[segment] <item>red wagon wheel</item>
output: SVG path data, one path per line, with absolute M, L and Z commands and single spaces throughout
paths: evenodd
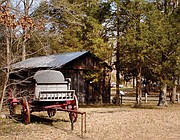
M 74 97 L 74 100 L 71 101 L 71 104 L 68 105 L 68 109 L 72 110 L 73 111 L 73 110 L 76 111 L 78 110 L 78 100 L 76 94 Z M 69 117 L 72 123 L 73 123 L 77 121 L 78 114 L 76 112 L 69 112 Z
M 18 103 L 17 99 L 15 98 L 11 89 L 9 88 L 7 92 L 7 96 L 8 98 L 7 103 L 8 101 L 9 110 L 10 114 L 12 117 L 16 115 L 16 107 Z
M 29 124 L 30 122 L 30 110 L 29 105 L 27 99 L 28 98 L 23 98 L 22 101 L 22 106 L 23 110 L 22 111 L 22 116 L 23 114 L 25 124 Z

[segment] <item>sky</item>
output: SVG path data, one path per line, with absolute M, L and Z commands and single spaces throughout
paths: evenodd
M 32 5 L 32 9 L 31 7 L 30 12 L 29 15 L 33 10 L 33 9 L 37 8 L 39 6 L 40 2 L 47 1 L 47 2 L 50 0 L 29 0 L 29 3 L 33 2 Z M 19 10 L 23 11 L 24 7 L 23 9 L 24 6 L 22 1 L 25 1 L 23 0 L 11 0 L 11 5 L 14 5 L 16 7 L 18 4 L 19 6 L 18 5 Z M 19 5 L 19 3 L 20 3 L 20 4 Z

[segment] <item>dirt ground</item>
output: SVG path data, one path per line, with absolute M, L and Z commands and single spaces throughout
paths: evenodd
M 79 140 L 83 139 L 88 140 L 180 140 L 180 104 L 175 105 L 171 105 L 168 107 L 163 108 L 159 108 L 154 106 L 150 106 L 142 108 L 134 108 L 130 105 L 126 106 L 126 105 L 118 107 L 116 106 L 96 107 L 92 107 L 80 108 L 80 111 L 87 112 L 87 119 L 86 128 L 87 130 L 82 139 L 81 134 L 81 116 L 79 116 L 78 121 L 74 125 L 74 129 L 72 132 L 67 112 L 58 112 L 53 118 L 48 118 L 45 112 L 32 113 L 31 119 L 31 123 L 27 125 L 20 122 L 17 122 L 12 119 L 0 119 L 0 140 L 25 140 L 23 139 L 30 140 Z

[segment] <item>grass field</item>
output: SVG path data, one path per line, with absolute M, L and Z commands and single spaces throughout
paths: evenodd
M 20 121 L 17 121 L 13 119 L 0 119 L 0 139 L 3 140 L 41 140 L 71 140 L 69 139 L 78 140 L 84 139 L 87 140 L 107 140 L 111 139 L 116 140 L 178 140 L 180 137 L 179 129 L 180 127 L 180 105 L 178 104 L 170 105 L 164 108 L 155 106 L 157 105 L 153 102 L 144 105 L 139 108 L 134 108 L 132 103 L 125 103 L 119 106 L 113 105 L 104 105 L 92 106 L 81 107 L 79 110 L 87 113 L 87 119 L 86 128 L 87 130 L 82 139 L 81 134 L 81 116 L 79 116 L 78 121 L 74 125 L 74 129 L 72 132 L 71 130 L 69 118 L 67 112 L 58 112 L 53 118 L 48 118 L 46 112 L 36 112 L 31 114 L 31 124 L 26 125 Z

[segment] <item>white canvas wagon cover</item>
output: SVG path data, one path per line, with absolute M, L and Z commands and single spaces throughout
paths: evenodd
M 35 79 L 37 83 L 67 83 L 67 80 L 66 82 L 63 75 L 60 71 L 50 70 L 43 70 L 36 72 L 34 76 L 34 80 Z

